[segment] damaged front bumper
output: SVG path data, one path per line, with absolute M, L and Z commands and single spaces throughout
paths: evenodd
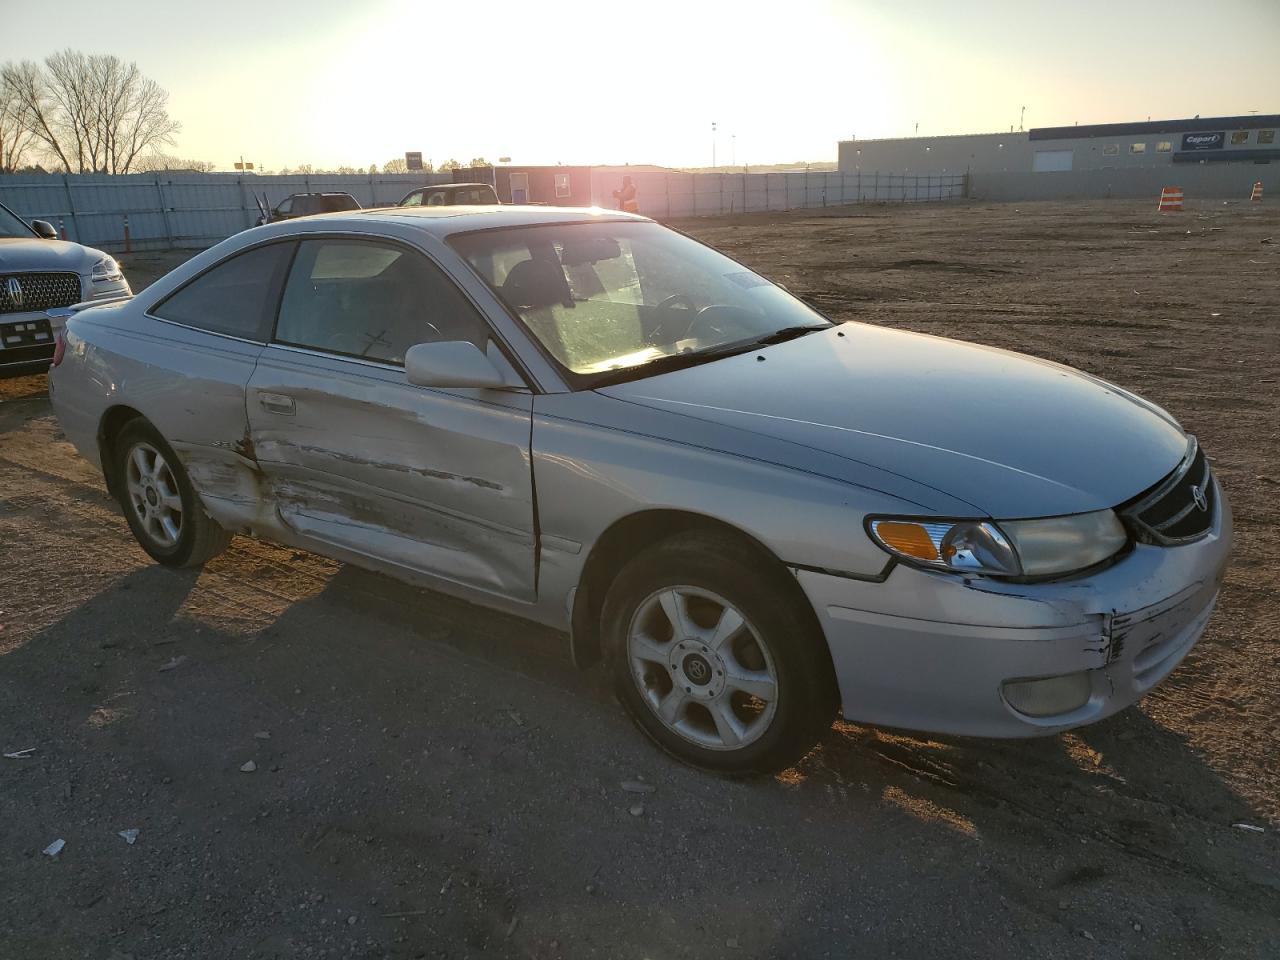
M 1232 531 L 1231 508 L 1219 489 L 1218 514 L 1209 535 L 1193 543 L 1169 548 L 1140 544 L 1118 562 L 1087 577 L 1048 583 L 1018 584 L 896 566 L 882 584 L 798 569 L 797 579 L 812 602 L 827 637 L 847 720 L 939 733 L 996 737 L 1034 737 L 1096 721 L 1131 705 L 1172 671 L 1200 638 L 1211 615 L 1229 557 Z

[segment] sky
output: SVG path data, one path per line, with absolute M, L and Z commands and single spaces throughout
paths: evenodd
M 1280 0 L 773 0 L 681 0 L 434 3 L 421 0 L 222 0 L 218 3 L 0 0 L 0 61 L 42 58 L 62 46 L 132 60 L 170 92 L 170 114 L 183 125 L 171 154 L 228 168 L 241 156 L 264 169 L 380 165 L 413 149 L 432 160 L 510 157 L 514 163 L 648 163 L 694 167 L 719 164 L 834 160 L 839 139 L 990 132 L 1017 128 L 1025 106 L 1025 127 L 1280 111 Z

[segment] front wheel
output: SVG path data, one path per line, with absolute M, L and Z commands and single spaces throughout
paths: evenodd
M 618 696 L 639 727 L 666 751 L 695 766 L 727 773 L 770 772 L 786 767 L 806 754 L 831 723 L 836 709 L 835 687 L 826 645 L 801 599 L 780 580 L 786 573 L 750 556 L 735 540 L 696 533 L 668 541 L 641 554 L 623 569 L 605 600 L 603 627 Z
M 135 537 L 146 552 L 159 563 L 177 567 L 197 567 L 224 550 L 232 536 L 207 515 L 185 471 L 172 449 L 146 421 L 138 419 L 127 423 L 115 440 L 116 463 L 115 488 L 120 496 L 126 518 Z

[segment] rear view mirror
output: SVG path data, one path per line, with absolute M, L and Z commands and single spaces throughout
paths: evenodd
M 54 227 L 49 222 L 39 219 L 31 221 L 31 226 L 38 236 L 44 239 L 58 239 L 58 234 Z
M 478 388 L 500 389 L 508 386 L 504 376 L 493 363 L 476 345 L 468 341 L 441 341 L 414 345 L 405 353 L 405 373 L 409 383 L 426 387 Z
M 621 247 L 617 240 L 611 237 L 602 236 L 583 239 L 572 239 L 564 243 L 561 254 L 561 262 L 568 267 L 615 259 L 621 256 Z

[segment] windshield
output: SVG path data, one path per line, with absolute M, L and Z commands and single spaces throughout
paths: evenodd
M 708 247 L 655 223 L 608 221 L 482 231 L 454 237 L 451 243 L 527 327 L 576 389 L 626 379 L 714 359 L 790 333 L 829 326 L 829 322 L 776 285 Z
M 3 205 L 0 205 L 0 237 L 16 237 L 29 239 L 34 235 L 34 231 L 24 221 Z

